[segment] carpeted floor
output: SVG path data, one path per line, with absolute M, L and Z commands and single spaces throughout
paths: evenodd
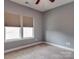
M 9 53 L 5 54 L 5 59 L 74 59 L 74 52 L 73 52 L 66 50 L 53 46 L 52 46 L 45 44 L 42 44 L 34 46 L 27 48 L 23 49 Z

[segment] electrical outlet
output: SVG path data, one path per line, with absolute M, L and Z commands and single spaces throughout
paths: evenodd
M 70 43 L 71 42 L 66 42 L 66 46 L 67 44 L 69 47 Z

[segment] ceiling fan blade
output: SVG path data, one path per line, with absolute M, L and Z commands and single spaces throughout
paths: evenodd
M 35 4 L 39 4 L 40 0 L 37 0 Z
M 56 0 L 49 0 L 50 2 L 54 2 Z

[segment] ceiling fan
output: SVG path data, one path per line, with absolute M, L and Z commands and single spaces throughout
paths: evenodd
M 39 4 L 40 0 L 37 0 L 35 4 Z M 56 0 L 49 0 L 50 2 L 54 2 Z

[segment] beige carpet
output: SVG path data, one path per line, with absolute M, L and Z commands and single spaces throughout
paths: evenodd
M 28 48 L 23 49 L 9 53 L 5 54 L 5 59 L 74 59 L 74 52 L 68 51 L 57 47 L 44 44 L 40 44 L 40 45 L 33 46 Z

